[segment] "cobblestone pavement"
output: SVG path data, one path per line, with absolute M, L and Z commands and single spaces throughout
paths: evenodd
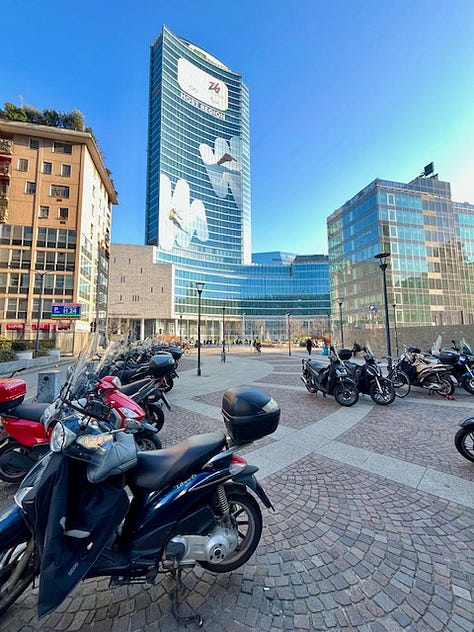
M 185 582 L 190 591 L 188 602 L 204 617 L 203 629 L 209 632 L 300 630 L 323 630 L 367 632 L 474 632 L 474 464 L 462 459 L 452 444 L 458 421 L 472 413 L 474 398 L 459 390 L 453 402 L 418 391 L 386 407 L 378 407 L 364 396 L 354 408 L 342 409 L 332 400 L 308 394 L 299 378 L 303 352 L 250 354 L 247 350 L 229 354 L 224 365 L 203 351 L 203 377 L 195 378 L 196 356 L 183 356 L 181 375 L 169 397 L 174 404 L 161 435 L 166 446 L 188 435 L 221 428 L 220 405 L 224 386 L 255 382 L 279 402 L 282 411 L 279 431 L 246 449 L 246 458 L 261 468 L 259 477 L 277 512 L 264 511 L 264 530 L 259 549 L 247 565 L 231 574 L 214 575 L 200 568 L 185 573 Z M 171 614 L 169 598 L 170 578 L 164 577 L 154 586 L 108 587 L 108 580 L 88 580 L 78 586 L 57 611 L 40 621 L 36 617 L 36 588 L 29 589 L 0 620 L 0 631 L 129 632 L 191 630 L 196 626 L 179 626 Z M 13 489 L 5 485 L 0 490 L 3 506 Z

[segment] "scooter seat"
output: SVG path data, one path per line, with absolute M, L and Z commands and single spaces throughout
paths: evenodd
M 48 403 L 32 402 L 34 403 L 21 404 L 12 409 L 8 411 L 5 415 L 28 420 L 31 421 L 36 421 L 40 422 L 44 411 L 51 405 Z
M 191 474 L 199 471 L 210 458 L 222 450 L 226 442 L 224 432 L 214 432 L 189 437 L 174 446 L 160 450 L 137 452 L 137 465 L 127 473 L 127 481 L 131 488 L 136 487 L 147 490 L 158 490 L 185 478 Z
M 121 386 L 120 391 L 130 397 L 137 393 L 142 387 L 149 384 L 151 380 L 150 378 L 147 378 L 137 381 Z

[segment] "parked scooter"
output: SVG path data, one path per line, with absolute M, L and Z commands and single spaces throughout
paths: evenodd
M 117 343 L 112 343 L 107 352 L 107 357 L 101 359 L 101 375 L 117 375 L 123 384 L 126 384 L 152 376 L 156 382 L 156 386 L 165 392 L 169 392 L 174 387 L 174 379 L 178 377 L 176 369 L 178 361 L 176 354 L 183 355 L 180 350 L 162 351 L 154 351 L 152 347 L 142 345 L 124 349 Z
M 42 617 L 57 608 L 80 580 L 93 577 L 109 577 L 112 585 L 154 583 L 159 573 L 170 572 L 176 582 L 170 596 L 174 614 L 180 623 L 202 622 L 200 615 L 181 616 L 182 571 L 197 564 L 214 573 L 227 573 L 243 566 L 257 548 L 262 533 L 262 514 L 254 493 L 266 508 L 274 508 L 255 476 L 256 469 L 237 454 L 238 450 L 275 431 L 279 422 L 280 410 L 276 402 L 262 390 L 245 386 L 229 389 L 223 394 L 222 411 L 228 437 L 222 432 L 214 432 L 190 437 L 170 448 L 152 452 L 137 452 L 132 436 L 121 430 L 112 430 L 102 421 L 74 415 L 58 420 L 51 433 L 51 452 L 34 467 L 21 484 L 13 506 L 4 513 L 0 522 L 0 613 L 4 612 L 38 577 L 38 615 Z M 126 422 L 125 430 L 132 433 L 137 423 Z
M 449 366 L 439 363 L 437 359 L 433 356 L 429 354 L 423 354 L 418 347 L 410 346 L 405 346 L 397 366 L 408 376 L 412 385 L 426 389 L 430 392 L 436 393 L 448 397 L 453 395 L 454 391 L 454 384 L 450 376 Z
M 355 382 L 359 393 L 368 394 L 375 403 L 379 405 L 389 405 L 395 400 L 395 391 L 393 383 L 387 378 L 383 376 L 381 368 L 368 343 L 362 350 L 365 362 L 363 365 L 350 361 L 343 361 L 346 367 L 349 375 Z
M 338 351 L 331 345 L 329 353 L 329 365 L 322 364 L 316 360 L 308 359 L 302 359 L 302 374 L 301 378 L 310 393 L 322 392 L 324 397 L 328 395 L 334 396 L 335 400 L 342 406 L 350 407 L 356 404 L 359 398 L 359 392 L 355 382 L 349 375 L 343 361 L 351 359 L 352 351 L 349 349 L 342 349 Z
M 459 423 L 460 428 L 457 432 L 454 440 L 455 446 L 459 453 L 465 458 L 473 462 L 474 462 L 474 416 L 469 418 L 465 419 Z
M 133 418 L 143 423 L 139 432 L 134 435 L 139 450 L 155 450 L 161 448 L 161 442 L 157 434 L 164 424 L 164 414 L 160 404 L 165 394 L 157 390 L 153 380 L 144 380 L 127 389 L 128 393 L 122 391 L 121 383 L 117 377 L 105 376 L 96 382 L 95 364 L 91 361 L 93 341 L 78 360 L 75 371 L 62 387 L 60 397 L 52 404 L 36 403 L 22 404 L 26 391 L 26 383 L 22 380 L 11 378 L 0 380 L 1 441 L 0 446 L 0 480 L 11 483 L 18 483 L 38 460 L 48 452 L 50 435 L 44 427 L 51 417 L 69 413 L 71 408 L 82 411 L 87 402 L 87 410 L 100 414 L 102 419 L 107 420 L 116 428 L 123 427 L 126 419 Z M 64 401 L 67 397 L 69 402 L 68 408 L 64 411 Z M 79 372 L 82 379 L 76 378 Z
M 462 386 L 469 394 L 474 394 L 474 353 L 463 337 L 460 343 L 460 347 L 457 346 L 455 340 L 452 340 L 452 349 L 441 349 L 442 337 L 438 336 L 431 349 L 432 355 L 437 358 L 442 363 L 449 366 L 451 374 L 455 379 L 457 384 Z

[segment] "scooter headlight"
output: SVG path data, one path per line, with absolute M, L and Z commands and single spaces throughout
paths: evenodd
M 56 452 L 61 452 L 75 440 L 77 435 L 73 431 L 68 428 L 59 420 L 54 427 L 51 435 L 50 442 L 50 447 L 51 451 Z

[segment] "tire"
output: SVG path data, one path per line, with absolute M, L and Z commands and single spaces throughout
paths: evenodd
M 471 425 L 460 428 L 456 433 L 454 442 L 457 450 L 463 457 L 470 461 L 474 462 L 474 425 Z
M 5 463 L 0 463 L 0 479 L 8 483 L 12 483 L 17 484 L 21 482 L 29 470 L 30 468 L 26 469 Z M 5 445 L 0 448 L 0 458 L 6 456 L 10 453 L 17 452 L 29 457 L 32 459 L 31 468 L 37 460 L 33 452 L 15 440 L 10 440 Z
M 379 378 L 381 390 L 378 389 L 377 384 L 375 380 L 371 383 L 369 390 L 369 394 L 372 399 L 376 404 L 381 405 L 388 405 L 392 403 L 395 399 L 395 390 L 393 385 L 391 381 L 387 379 L 383 378 Z
M 336 385 L 334 391 L 334 395 L 336 402 L 342 406 L 349 407 L 355 405 L 358 401 L 359 397 L 359 393 L 355 385 L 350 382 L 344 380 Z
M 152 404 L 147 407 L 147 422 L 151 424 L 159 431 L 161 430 L 164 424 L 165 417 L 164 412 L 161 406 Z
M 162 444 L 159 438 L 155 433 L 148 432 L 143 434 L 138 434 L 135 438 L 136 445 L 139 451 L 147 451 L 158 450 L 162 448 Z
M 463 376 L 461 384 L 464 389 L 471 394 L 474 394 L 474 379 L 473 377 L 472 379 L 470 375 L 468 376 Z
M 305 373 L 304 376 L 304 383 L 306 388 L 309 393 L 316 393 L 318 389 L 315 387 L 313 383 L 312 378 Z
M 409 393 L 411 389 L 411 383 L 409 378 L 407 374 L 400 370 L 396 370 L 393 375 L 390 379 L 394 387 L 395 395 L 400 398 L 406 397 Z
M 228 556 L 222 563 L 216 564 L 210 562 L 200 561 L 200 566 L 214 573 L 223 573 L 230 572 L 244 565 L 250 558 L 255 551 L 259 543 L 262 531 L 262 516 L 260 508 L 257 502 L 251 494 L 246 491 L 241 493 L 234 490 L 230 487 L 226 487 L 226 494 L 229 504 L 231 520 L 238 533 L 239 543 L 235 551 Z
M 11 606 L 33 581 L 36 575 L 34 563 L 34 546 L 32 540 L 7 550 L 0 554 L 0 616 Z M 20 564 L 26 564 L 13 585 L 7 586 L 7 582 Z
M 174 380 L 171 376 L 167 376 L 163 378 L 164 380 L 164 389 L 165 393 L 167 393 L 172 390 L 172 389 L 174 385 Z
M 452 381 L 449 377 L 440 377 L 440 383 L 443 387 L 438 391 L 437 392 L 442 395 L 447 397 L 453 395 L 455 391 L 455 387 Z

